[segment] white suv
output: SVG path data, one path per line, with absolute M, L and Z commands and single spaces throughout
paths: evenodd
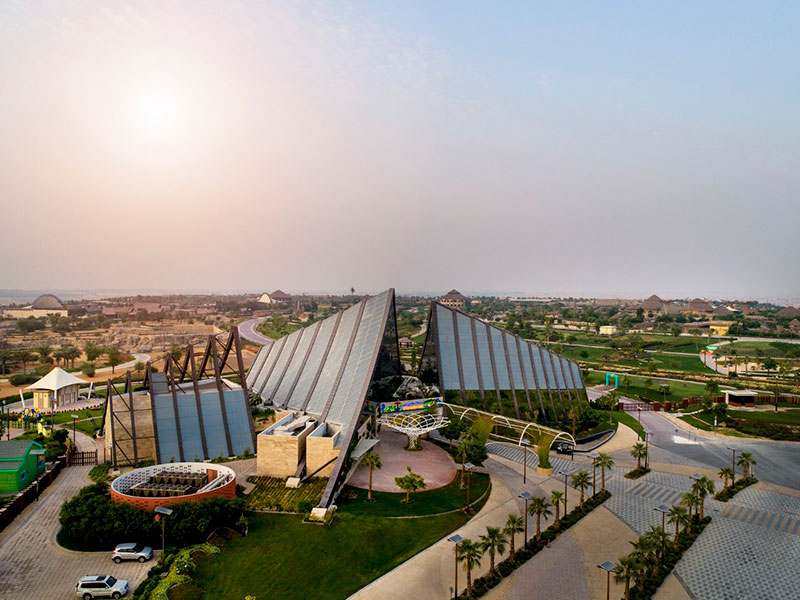
M 141 563 L 151 559 L 153 555 L 153 551 L 151 547 L 142 546 L 142 545 L 134 543 L 125 543 L 117 545 L 115 549 L 112 553 L 112 560 L 118 564 L 124 560 L 137 560 Z
M 111 576 L 107 575 L 89 575 L 81 578 L 76 586 L 76 594 L 84 600 L 90 600 L 94 598 L 111 598 L 118 599 L 124 596 L 129 591 L 129 583 L 125 580 L 118 580 Z

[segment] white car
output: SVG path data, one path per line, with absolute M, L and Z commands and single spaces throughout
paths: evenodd
M 112 553 L 112 560 L 118 564 L 125 560 L 136 560 L 142 564 L 153 557 L 153 551 L 151 547 L 147 547 L 136 543 L 124 543 L 116 546 L 115 550 Z
M 109 598 L 118 599 L 126 595 L 129 589 L 129 583 L 125 580 L 118 580 L 109 575 L 89 575 L 81 578 L 76 586 L 76 595 L 80 597 L 84 600 L 91 600 L 94 598 Z

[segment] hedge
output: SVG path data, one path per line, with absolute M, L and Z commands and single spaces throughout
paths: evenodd
M 752 485 L 758 482 L 757 478 L 751 477 L 737 479 L 734 484 L 725 488 L 716 494 L 713 498 L 719 501 L 726 502 L 740 491 L 751 485 Z

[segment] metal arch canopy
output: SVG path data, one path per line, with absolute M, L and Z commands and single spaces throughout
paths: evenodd
M 398 431 L 407 435 L 409 440 L 408 450 L 413 450 L 419 447 L 419 437 L 424 434 L 449 424 L 450 419 L 443 416 L 427 413 L 406 414 L 400 413 L 395 413 L 384 416 L 380 418 L 379 422 L 391 429 Z
M 505 426 L 514 432 L 514 438 L 493 433 L 489 437 L 508 441 L 520 446 L 531 428 L 535 433 L 531 436 L 537 442 L 543 434 L 553 435 L 553 442 L 560 440 L 565 440 L 576 446 L 575 439 L 570 433 L 536 423 L 483 411 L 470 407 L 446 403 L 442 405 L 450 410 L 454 416 L 462 420 L 472 412 L 477 417 L 488 417 L 494 422 Z M 515 436 L 519 432 L 519 437 Z

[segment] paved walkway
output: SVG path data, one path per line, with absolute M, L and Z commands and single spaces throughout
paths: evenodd
M 143 580 L 154 561 L 146 563 L 128 562 L 117 565 L 111 561 L 109 552 L 75 552 L 64 549 L 57 545 L 55 538 L 59 528 L 58 515 L 62 503 L 75 495 L 80 488 L 90 483 L 87 477 L 90 467 L 67 467 L 48 489 L 44 491 L 39 501 L 27 508 L 0 536 L 0 579 L 2 586 L 0 597 L 9 600 L 66 600 L 75 598 L 74 587 L 80 577 L 89 574 L 109 574 L 129 581 L 133 590 Z
M 433 489 L 444 486 L 453 481 L 457 471 L 457 466 L 452 457 L 445 450 L 426 440 L 420 440 L 423 451 L 409 451 L 404 449 L 407 444 L 407 436 L 399 432 L 384 429 L 380 434 L 378 443 L 372 450 L 381 456 L 382 468 L 373 470 L 373 491 L 401 492 L 395 482 L 395 477 L 404 476 L 407 472 L 406 467 L 410 466 L 413 471 L 423 477 L 426 483 L 426 489 Z M 369 469 L 360 464 L 348 482 L 352 486 L 367 489 L 369 481 Z

